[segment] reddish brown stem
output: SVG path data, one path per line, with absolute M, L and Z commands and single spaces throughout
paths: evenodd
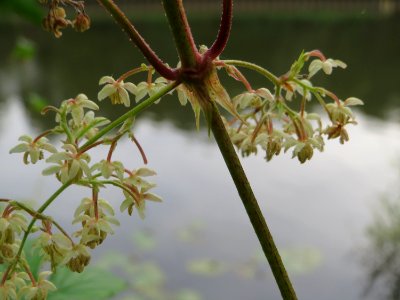
M 28 266 L 27 266 L 24 262 L 23 267 L 28 275 L 32 283 L 32 286 L 36 287 L 37 285 L 36 281 L 31 271 Z
M 80 148 L 79 155 L 81 155 L 91 149 L 95 147 L 104 143 L 104 141 L 102 140 L 99 141 L 94 143 L 86 147 L 83 147 L 81 150 Z
M 134 142 L 138 149 L 142 157 L 144 164 L 146 165 L 148 162 L 147 158 L 144 151 L 142 147 L 136 138 L 132 135 L 131 138 L 132 141 Z
M 107 157 L 107 162 L 111 162 L 112 156 L 113 153 L 117 144 L 118 140 L 119 139 L 115 139 L 112 143 L 109 150 Z
M 151 66 L 148 71 L 147 79 L 147 83 L 150 87 L 152 83 L 153 73 L 153 69 Z
M 38 142 L 41 138 L 48 135 L 52 133 L 52 130 L 48 130 L 44 132 L 38 136 L 33 140 L 33 144 L 34 143 Z
M 250 84 L 246 78 L 236 67 L 232 67 L 235 73 L 233 78 L 234 78 L 238 81 L 242 82 L 245 87 L 248 91 L 249 92 L 254 92 L 254 91 Z
M 129 170 L 125 168 L 124 171 L 126 173 L 130 176 L 133 176 L 133 173 Z
M 233 11 L 233 0 L 223 0 L 223 11 L 221 19 L 219 31 L 217 37 L 215 41 L 208 51 L 206 52 L 205 57 L 210 60 L 214 60 L 216 58 L 222 53 L 226 46 L 229 39 L 230 34 L 232 25 Z
M 98 204 L 98 192 L 97 187 L 94 186 L 92 189 L 92 199 L 94 207 L 94 209 L 95 219 L 97 220 L 99 219 Z
M 142 67 L 138 67 L 134 69 L 128 71 L 120 76 L 116 81 L 118 82 L 122 81 L 131 76 L 140 72 L 145 71 L 147 67 L 141 66 Z
M 130 21 L 126 16 L 112 0 L 97 0 L 113 17 L 126 33 L 130 39 L 139 49 L 145 57 L 160 75 L 170 80 L 176 80 L 178 77 L 178 71 L 167 66 L 163 62 L 155 53 L 145 40 L 136 29 Z
M 0 286 L 3 287 L 5 283 L 10 272 L 13 265 L 10 265 L 4 273 L 1 281 Z

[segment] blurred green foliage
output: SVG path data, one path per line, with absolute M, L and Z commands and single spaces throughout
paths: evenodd
M 13 16 L 18 16 L 23 19 L 28 20 L 39 25 L 44 15 L 44 10 L 40 6 L 36 0 L 0 0 L 0 17 L 2 20 L 8 17 Z

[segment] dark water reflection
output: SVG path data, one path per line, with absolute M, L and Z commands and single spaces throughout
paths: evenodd
M 279 245 L 282 249 L 301 299 L 375 299 L 387 285 L 374 285 L 369 296 L 362 295 L 370 269 L 361 264 L 364 250 L 381 257 L 378 247 L 366 249 L 368 237 L 365 232 L 371 221 L 372 207 L 382 193 L 395 197 L 392 187 L 398 180 L 396 168 L 400 146 L 397 111 L 400 107 L 400 91 L 398 75 L 400 64 L 400 22 L 392 19 L 346 19 L 334 22 L 293 21 L 287 22 L 262 18 L 239 18 L 235 20 L 233 38 L 223 57 L 247 59 L 268 67 L 277 74 L 284 73 L 301 50 L 319 48 L 332 57 L 341 59 L 349 65 L 348 70 L 335 72 L 329 81 L 319 77 L 320 83 L 335 91 L 340 97 L 357 96 L 367 103 L 358 113 L 360 125 L 351 129 L 351 142 L 344 147 L 332 142 L 328 143 L 325 153 L 319 154 L 308 164 L 301 166 L 287 155 L 266 164 L 261 156 L 242 160 Z M 195 132 L 192 112 L 187 108 L 181 108 L 175 99 L 169 96 L 138 122 L 136 135 L 142 142 L 150 159 L 150 166 L 159 172 L 157 192 L 166 200 L 164 204 L 149 205 L 147 220 L 123 217 L 121 229 L 95 255 L 99 257 L 111 250 L 158 262 L 165 273 L 167 288 L 192 288 L 200 292 L 204 299 L 280 299 L 271 274 L 257 258 L 258 244 L 217 149 L 208 139 L 205 131 Z M 98 91 L 97 79 L 106 74 L 118 75 L 144 60 L 125 40 L 121 32 L 112 25 L 101 23 L 88 33 L 81 35 L 67 32 L 61 40 L 53 39 L 38 29 L 19 27 L 0 27 L 0 134 L 1 196 L 25 199 L 43 199 L 55 188 L 55 181 L 38 176 L 43 166 L 23 167 L 19 157 L 7 155 L 19 135 L 52 125 L 52 118 L 42 118 L 29 104 L 29 96 L 33 91 L 54 103 L 83 92 L 94 100 Z M 140 26 L 166 61 L 176 64 L 176 57 L 167 28 L 159 28 L 160 22 L 141 22 Z M 22 34 L 36 42 L 38 55 L 33 60 L 22 63 L 8 58 L 17 36 Z M 72 210 L 85 192 L 74 188 L 62 195 L 58 206 L 51 209 L 65 225 L 70 221 Z M 188 275 L 186 266 L 192 259 L 210 259 L 222 270 L 219 276 Z M 211 43 L 217 19 L 195 22 L 194 30 L 201 43 Z M 151 228 L 156 248 L 141 252 L 132 235 L 141 228 Z M 136 150 L 129 143 L 122 143 L 118 155 L 133 165 L 140 163 Z M 188 240 L 180 236 L 195 223 L 200 224 L 199 237 Z M 108 190 L 103 198 L 119 201 L 121 196 L 116 190 Z M 231 93 L 240 92 L 241 86 L 227 79 Z M 264 84 L 262 78 L 249 76 L 255 87 Z M 114 108 L 106 113 L 112 119 L 123 111 Z M 105 153 L 95 153 L 96 159 Z

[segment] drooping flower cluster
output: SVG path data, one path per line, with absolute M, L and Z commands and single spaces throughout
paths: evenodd
M 309 79 L 322 69 L 325 74 L 331 74 L 334 67 L 346 68 L 346 64 L 338 60 L 326 59 L 320 51 L 315 50 L 300 55 L 287 73 L 279 78 L 262 69 L 263 74 L 273 82 L 275 90 L 271 92 L 268 88 L 253 90 L 242 74 L 228 62 L 217 61 L 216 66 L 225 68 L 229 74 L 246 85 L 247 91 L 234 97 L 232 101 L 235 111 L 232 115 L 232 120 L 225 120 L 225 124 L 233 142 L 244 156 L 257 153 L 259 147 L 265 151 L 267 161 L 271 160 L 274 156 L 292 149 L 292 155 L 302 163 L 312 158 L 315 150 L 324 151 L 324 135 L 329 139 L 338 138 L 342 144 L 350 139 L 346 128 L 348 124 L 357 124 L 350 107 L 364 104 L 359 98 L 351 97 L 343 101 L 333 93 L 321 87 L 314 87 Z M 330 124 L 323 126 L 323 120 L 327 119 L 318 113 L 307 113 L 306 109 L 312 99 L 317 100 L 326 114 Z M 309 63 L 308 73 L 303 70 L 307 61 L 316 56 L 318 58 Z M 299 103 L 294 102 L 298 99 Z
M 48 106 L 42 112 L 55 112 L 56 126 L 34 138 L 25 135 L 20 138 L 21 143 L 11 149 L 9 153 L 22 153 L 24 162 L 35 164 L 42 160 L 51 165 L 43 169 L 43 175 L 53 175 L 65 187 L 73 184 L 89 188 L 91 192 L 91 197 L 85 197 L 75 211 L 73 223 L 80 227 L 70 235 L 54 220 L 16 201 L 4 200 L 7 204 L 0 218 L 0 262 L 7 271 L 3 275 L 0 293 L 4 299 L 13 299 L 14 295 L 23 295 L 24 299 L 46 299 L 48 291 L 54 290 L 54 286 L 45 279 L 50 273 L 43 273 L 36 281 L 24 259 L 22 248 L 32 227 L 28 226 L 24 214 L 41 221 L 40 233 L 33 244 L 39 249 L 44 261 L 49 261 L 53 273 L 58 268 L 64 266 L 74 272 L 82 272 L 90 261 L 90 250 L 103 243 L 107 236 L 114 233 L 113 227 L 120 224 L 114 216 L 114 205 L 118 205 L 123 213 L 126 209 L 131 216 L 135 207 L 142 219 L 144 215 L 146 200 L 160 202 L 161 199 L 149 191 L 156 186 L 143 178 L 156 175 L 154 171 L 146 167 L 130 170 L 121 161 L 113 160 L 113 154 L 118 143 L 123 137 L 127 137 L 137 145 L 146 164 L 147 160 L 141 147 L 132 132 L 133 118 L 127 116 L 117 132 L 111 132 L 112 127 L 106 127 L 111 122 L 105 118 L 96 116 L 94 112 L 100 108 L 84 94 L 80 94 L 73 98 L 63 101 L 59 107 Z M 112 203 L 98 197 L 101 190 L 108 186 L 114 186 L 121 190 L 121 201 Z M 109 147 L 108 156 L 104 159 L 93 163 L 89 151 L 98 146 Z M 140 85 L 126 84 L 112 89 L 112 93 L 119 94 L 121 89 L 126 89 L 139 94 L 138 101 L 142 96 Z M 151 88 L 147 85 L 146 95 L 166 84 L 159 79 Z M 48 140 L 49 135 L 58 136 L 61 145 L 56 147 Z M 102 82 L 111 85 L 121 83 L 108 78 L 107 81 L 103 78 Z M 123 94 L 121 103 L 126 104 L 125 94 Z M 105 93 L 103 88 L 98 97 Z
M 58 38 L 62 36 L 62 30 L 68 27 L 74 28 L 77 32 L 83 32 L 89 29 L 91 21 L 88 15 L 86 14 L 83 1 L 65 0 L 38 0 L 42 4 L 47 5 L 49 10 L 47 16 L 43 20 L 43 26 L 47 31 L 51 32 Z M 67 18 L 67 14 L 65 9 L 68 5 L 70 7 L 76 12 L 75 18 L 71 20 Z

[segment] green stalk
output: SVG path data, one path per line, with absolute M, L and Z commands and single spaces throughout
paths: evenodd
M 279 78 L 277 77 L 269 71 L 253 63 L 248 62 L 239 60 L 222 60 L 222 62 L 228 65 L 231 65 L 246 68 L 257 72 L 264 76 L 271 81 L 274 85 L 279 86 L 280 82 Z
M 133 117 L 151 105 L 156 101 L 177 87 L 180 83 L 177 81 L 170 84 L 163 88 L 155 94 L 139 104 L 109 124 L 101 130 L 93 137 L 86 142 L 81 148 L 80 146 L 80 152 L 84 152 L 86 148 L 87 148 L 91 145 L 97 141 L 106 134 L 124 122 L 129 118 Z
M 36 212 L 37 214 L 33 217 L 26 230 L 23 237 L 16 256 L 14 260 L 14 262 L 13 266 L 15 266 L 19 259 L 22 253 L 24 246 L 29 235 L 35 223 L 40 216 L 40 214 L 44 212 L 47 208 L 61 193 L 73 183 L 73 180 L 70 180 L 65 183 L 54 193 L 48 198 Z
M 279 253 L 267 224 L 258 204 L 246 175 L 222 120 L 218 109 L 216 105 L 207 94 L 207 90 L 203 87 L 197 89 L 198 95 L 204 98 L 202 102 L 204 111 L 209 111 L 205 114 L 210 116 L 210 126 L 221 153 L 224 159 L 244 206 L 270 266 L 282 296 L 283 300 L 298 300 Z
M 183 68 L 193 68 L 197 66 L 198 61 L 200 57 L 199 53 L 194 41 L 182 2 L 182 0 L 162 0 L 164 7 L 175 41 L 176 46 Z

